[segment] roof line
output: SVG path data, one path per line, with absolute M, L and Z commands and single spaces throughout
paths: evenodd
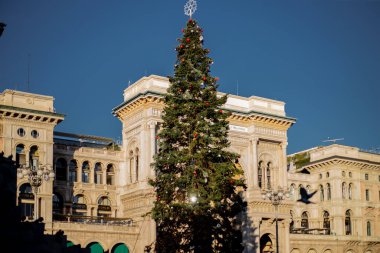
M 248 116 L 249 115 L 255 113 L 253 114 L 257 114 L 265 116 L 269 116 L 283 119 L 288 120 L 295 122 L 297 119 L 292 117 L 282 116 L 269 113 L 266 113 L 253 110 L 246 112 L 232 109 L 228 108 L 223 108 L 223 109 L 231 112 L 243 114 Z M 112 114 L 116 116 L 116 113 L 120 108 L 136 99 L 137 98 L 141 96 L 145 96 L 149 94 L 157 95 L 160 96 L 164 96 L 164 94 L 162 93 L 151 91 L 147 91 L 143 93 L 139 93 L 134 96 L 121 104 L 112 109 Z
M 0 109 L 21 110 L 19 111 L 21 111 L 33 113 L 37 113 L 39 114 L 52 116 L 65 118 L 64 117 L 66 116 L 63 114 L 53 112 L 49 112 L 37 110 L 24 108 L 12 106 L 4 105 L 0 105 Z
M 81 139 L 92 140 L 108 142 L 112 142 L 115 141 L 111 138 L 103 137 L 88 135 L 75 134 L 62 132 L 54 131 L 54 136 L 68 137 Z
M 344 160 L 348 160 L 360 162 L 367 163 L 374 165 L 380 165 L 380 162 L 374 162 L 369 160 L 354 158 L 347 157 L 336 155 L 334 156 L 333 156 L 321 159 L 321 160 L 311 162 L 304 166 L 302 167 L 305 168 L 306 168 L 313 165 L 330 160 L 339 159 Z

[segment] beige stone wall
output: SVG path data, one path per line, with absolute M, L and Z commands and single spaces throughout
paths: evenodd
M 379 208 L 380 204 L 379 179 L 380 171 L 379 154 L 373 154 L 362 152 L 357 148 L 334 144 L 326 147 L 317 148 L 310 151 L 310 163 L 297 170 L 307 169 L 311 174 L 304 174 L 293 170 L 289 175 L 289 186 L 310 185 L 312 191 L 318 190 L 311 200 L 317 204 L 307 205 L 300 203 L 295 204 L 292 209 L 296 229 L 301 227 L 302 213 L 307 211 L 310 228 L 323 228 L 324 221 L 323 216 L 324 212 L 328 212 L 331 231 L 331 235 L 301 235 L 291 234 L 291 245 L 295 252 L 306 252 L 310 250 L 309 245 L 313 245 L 315 252 L 324 252 L 328 249 L 332 252 L 379 252 L 380 238 L 379 234 L 380 218 Z M 347 235 L 345 221 L 347 210 L 351 215 L 351 235 Z M 318 238 L 327 242 L 329 249 L 315 243 Z M 370 235 L 367 234 L 367 222 L 370 222 Z M 366 199 L 366 188 L 370 194 L 369 202 Z M 328 185 L 330 185 L 330 192 L 331 198 L 328 197 Z M 324 193 L 322 198 L 322 188 Z
M 279 206 L 278 215 L 280 251 L 286 253 L 379 253 L 380 236 L 380 155 L 363 152 L 356 148 L 338 145 L 310 149 L 310 163 L 299 169 L 292 168 L 288 171 L 286 151 L 288 142 L 287 130 L 296 121 L 286 116 L 284 102 L 257 97 L 230 96 L 224 108 L 232 111 L 229 136 L 231 143 L 230 150 L 240 155 L 239 163 L 243 169 L 248 188 L 244 195 L 248 203 L 247 212 L 242 214 L 244 236 L 245 252 L 260 252 L 260 238 L 267 236 L 272 240 L 271 248 L 275 250 L 275 221 L 276 213 L 273 205 L 267 200 L 262 200 L 261 194 L 270 184 L 271 189 L 294 189 L 289 199 L 283 201 Z M 155 242 L 155 225 L 149 214 L 155 198 L 153 190 L 148 183 L 149 178 L 155 177 L 151 164 L 156 150 L 156 136 L 160 126 L 163 107 L 162 97 L 168 86 L 168 79 L 157 76 L 143 77 L 124 91 L 124 102 L 112 112 L 122 123 L 122 151 L 113 151 L 102 148 L 74 146 L 68 144 L 56 143 L 53 147 L 53 133 L 55 125 L 63 120 L 64 116 L 54 113 L 53 98 L 34 94 L 17 92 L 7 90 L 0 94 L 0 148 L 5 151 L 6 155 L 15 154 L 15 147 L 20 143 L 25 144 L 26 153 L 32 145 L 38 145 L 41 162 L 53 165 L 60 158 L 77 161 L 77 182 L 55 181 L 53 186 L 51 182 L 43 185 L 39 197 L 42 201 L 41 212 L 48 222 L 46 233 L 53 233 L 61 228 L 68 235 L 68 239 L 83 246 L 95 241 L 100 243 L 106 251 L 118 243 L 125 243 L 132 252 L 143 252 L 144 246 Z M 128 225 L 92 224 L 82 222 L 56 221 L 52 222 L 52 197 L 53 189 L 64 197 L 66 204 L 65 213 L 71 213 L 72 197 L 80 193 L 86 197 L 88 209 L 86 214 L 96 216 L 97 202 L 100 196 L 107 196 L 111 201 L 112 217 L 132 218 L 134 222 Z M 289 233 L 291 221 L 297 229 L 301 226 L 303 212 L 307 212 L 309 225 L 311 229 L 323 228 L 323 214 L 328 210 L 332 235 L 322 235 L 316 230 L 309 232 L 315 234 L 299 234 Z M 306 205 L 296 201 L 299 197 L 298 188 L 302 185 L 311 191 L 319 190 L 311 200 L 317 204 Z M 115 169 L 115 185 L 107 185 L 105 168 L 108 164 L 113 164 Z M 352 235 L 346 235 L 344 223 L 346 210 L 352 211 Z M 81 181 L 81 165 L 88 160 L 90 171 L 88 184 Z M 94 183 L 94 165 L 98 162 L 102 164 L 102 184 Z M 32 129 L 37 129 L 40 134 L 38 139 L 29 136 Z M 24 128 L 27 134 L 22 138 L 16 133 L 20 127 Z M 367 221 L 371 223 L 371 235 L 367 236 Z M 330 185 L 331 199 L 327 199 L 327 184 Z M 324 200 L 320 198 L 320 186 L 324 187 Z M 263 177 L 259 188 L 259 168 Z M 18 182 L 18 186 L 27 181 L 23 179 Z M 301 173 L 302 168 L 311 174 Z M 365 200 L 368 189 L 369 201 Z

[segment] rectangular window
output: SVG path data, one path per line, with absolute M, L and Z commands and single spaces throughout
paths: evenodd
M 369 189 L 366 189 L 365 191 L 366 197 L 366 201 L 369 201 L 370 199 L 369 193 Z
M 365 180 L 368 180 L 369 177 L 367 173 L 365 175 Z

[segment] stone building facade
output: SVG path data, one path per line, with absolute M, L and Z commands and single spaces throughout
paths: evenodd
M 157 150 L 157 141 L 155 137 L 160 129 L 164 93 L 169 85 L 168 78 L 153 75 L 141 79 L 124 90 L 122 103 L 113 109 L 113 113 L 122 123 L 122 145 L 117 145 L 109 138 L 55 132 L 53 128 L 64 119 L 64 115 L 55 112 L 52 97 L 10 90 L 0 92 L 0 149 L 7 155 L 13 155 L 20 164 L 30 165 L 32 161 L 54 168 L 56 176 L 54 182 L 44 182 L 36 197 L 41 204 L 38 213 L 45 218 L 47 233 L 54 233 L 60 229 L 64 230 L 71 244 L 79 244 L 83 247 L 89 247 L 94 252 L 144 252 L 144 246 L 155 244 L 155 225 L 149 215 L 154 199 L 154 193 L 147 180 L 155 175 L 150 165 Z M 284 102 L 253 96 L 248 98 L 230 95 L 223 109 L 233 112 L 229 119 L 231 150 L 240 154 L 239 164 L 243 168 L 248 189 L 244 194 L 248 204 L 247 212 L 243 215 L 244 227 L 244 240 L 246 252 L 274 252 L 276 247 L 275 232 L 275 209 L 269 200 L 262 200 L 262 191 L 282 189 L 291 191 L 291 197 L 282 201 L 278 208 L 279 248 L 282 253 L 380 253 L 380 220 L 379 205 L 380 155 L 366 153 L 351 147 L 335 145 L 313 149 L 287 157 L 287 131 L 296 119 L 286 116 Z M 25 178 L 18 181 L 18 203 L 27 217 L 33 214 L 35 196 L 31 194 Z M 306 205 L 296 201 L 300 184 L 310 191 L 319 190 L 312 199 L 316 204 Z M 306 161 L 300 165 L 299 156 Z

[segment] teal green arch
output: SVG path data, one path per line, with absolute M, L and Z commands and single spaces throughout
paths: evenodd
M 88 244 L 86 248 L 91 250 L 89 251 L 92 253 L 104 253 L 104 250 L 100 243 L 96 242 L 91 242 L 93 243 Z
M 70 241 L 67 241 L 66 246 L 67 248 L 70 247 L 74 246 L 74 243 Z
M 117 244 L 112 248 L 111 253 L 129 253 L 129 250 L 127 246 L 123 243 L 118 243 L 120 244 Z

